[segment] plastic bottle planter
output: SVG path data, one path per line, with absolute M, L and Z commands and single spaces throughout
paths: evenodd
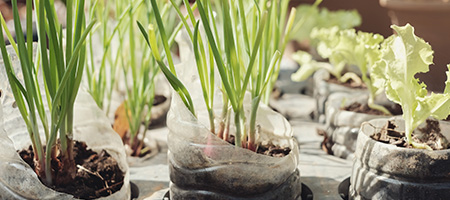
M 329 95 L 336 92 L 355 93 L 363 94 L 361 93 L 367 93 L 367 89 L 359 89 L 351 88 L 344 86 L 332 83 L 326 82 L 330 78 L 330 74 L 325 70 L 320 70 L 315 73 L 313 77 L 314 81 L 314 87 L 313 97 L 315 98 L 317 107 L 314 113 L 314 119 L 321 123 L 325 123 L 325 104 L 328 99 Z
M 429 43 L 433 47 L 434 55 L 433 61 L 435 66 L 431 67 L 429 72 L 425 74 L 418 74 L 418 78 L 426 83 L 428 89 L 442 92 L 444 88 L 444 83 L 446 79 L 445 72 L 447 69 L 446 65 L 450 62 L 450 58 L 447 53 L 450 52 L 450 41 L 448 37 L 450 34 L 450 2 L 445 0 L 379 0 L 380 5 L 388 9 L 392 24 L 401 25 L 405 25 L 409 23 L 415 27 L 415 33 Z
M 350 160 L 354 159 L 354 154 L 356 146 L 356 142 L 358 137 L 358 132 L 362 123 L 374 119 L 384 118 L 385 119 L 389 118 L 392 116 L 375 115 L 344 110 L 341 109 L 344 107 L 355 103 L 359 103 L 363 104 L 367 103 L 368 96 L 366 95 L 337 92 L 330 95 L 326 104 L 325 117 L 326 115 L 326 130 L 329 144 L 334 155 L 338 157 Z M 387 100 L 380 100 L 380 105 L 393 105 L 393 103 Z
M 350 197 L 354 199 L 437 199 L 448 199 L 450 195 L 450 150 L 429 151 L 425 150 L 402 148 L 392 145 L 379 142 L 369 138 L 374 132 L 380 130 L 386 123 L 387 119 L 377 119 L 369 121 L 370 125 L 366 124 L 362 125 L 358 138 L 351 180 L 350 191 Z M 450 139 L 450 123 L 440 121 L 440 127 L 443 134 Z M 394 122 L 401 127 L 403 120 L 398 117 Z
M 292 136 L 292 130 L 288 122 L 279 114 L 265 107 L 259 108 L 257 120 L 262 126 L 259 140 L 286 147 L 291 147 L 291 151 L 287 156 L 280 158 L 266 156 L 241 148 L 236 147 L 217 137 L 193 117 L 183 104 L 177 95 L 173 95 L 172 105 L 168 114 L 168 123 L 169 133 L 168 137 L 170 177 L 170 191 L 171 199 L 206 199 L 210 200 L 219 199 L 300 199 L 301 189 L 300 175 L 297 169 L 299 153 L 297 143 Z M 198 117 L 203 113 L 197 113 Z
M 165 126 L 167 113 L 170 107 L 171 91 L 169 84 L 163 75 L 157 77 L 155 92 L 155 97 L 154 101 L 158 104 L 154 104 L 151 111 L 150 127 L 155 128 L 153 127 Z M 111 105 L 111 110 L 108 117 L 110 118 L 113 123 L 114 130 L 122 137 L 130 131 L 125 109 L 124 102 L 126 95 L 125 88 L 114 88 L 112 92 Z M 144 123 L 141 122 L 140 131 L 146 130 L 147 132 L 146 136 L 143 140 L 145 148 L 149 149 L 149 153 L 141 157 L 137 156 L 131 156 L 133 151 L 129 144 L 125 145 L 125 150 L 127 154 L 127 160 L 130 167 L 135 167 L 146 166 L 150 164 L 150 158 L 158 154 L 161 146 L 165 146 L 168 145 L 164 142 L 157 141 L 153 135 L 148 132 L 150 132 L 149 127 L 145 127 Z M 126 85 L 124 79 L 119 79 L 118 85 Z M 148 114 L 148 110 L 146 109 L 143 114 L 144 115 Z M 141 133 L 137 136 L 142 139 L 143 134 Z M 104 101 L 108 101 L 107 97 Z
M 14 106 L 14 100 L 5 72 L 4 66 L 0 66 L 0 89 L 2 94 L 0 97 L 0 104 L 4 114 L 0 113 L 0 199 L 75 199 L 72 195 L 58 192 L 42 184 L 31 167 L 21 159 L 17 151 L 28 147 L 31 143 L 26 126 L 17 107 Z M 107 197 L 103 197 L 99 199 L 130 199 L 130 194 L 129 169 L 126 161 L 126 157 L 122 142 L 120 138 L 111 127 L 109 120 L 105 115 L 98 107 L 90 95 L 84 91 L 79 91 L 75 104 L 74 127 L 74 140 L 85 142 L 89 148 L 98 153 L 103 149 L 107 151 L 118 163 L 120 168 L 124 174 L 124 183 L 121 189 Z M 16 72 L 21 72 L 18 58 L 14 55 L 14 51 L 9 45 L 8 50 L 12 59 L 12 63 Z M 44 134 L 42 134 L 41 140 L 45 141 Z M 0 65 L 4 65 L 1 61 Z
M 11 99 L 5 101 L 0 99 L 3 103 L 4 115 L 0 116 L 4 121 L 3 129 L 0 124 L 0 144 L 3 148 L 0 152 L 0 199 L 15 199 L 19 198 L 32 199 L 74 199 L 72 195 L 57 192 L 43 185 L 40 181 L 31 167 L 21 159 L 17 151 L 26 148 L 31 144 L 26 127 L 17 109 L 12 107 L 12 103 Z M 74 139 L 78 141 L 84 141 L 92 151 L 100 152 L 104 148 L 118 163 L 120 168 L 124 173 L 124 183 L 121 189 L 107 197 L 100 198 L 103 199 L 130 199 L 130 193 L 129 172 L 125 153 L 121 139 L 111 128 L 109 121 L 102 111 L 98 108 L 91 96 L 85 92 L 80 91 L 76 101 L 75 107 L 76 113 L 74 119 Z M 6 134 L 1 132 L 6 130 Z

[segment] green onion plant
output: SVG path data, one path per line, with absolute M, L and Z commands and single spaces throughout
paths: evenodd
M 177 5 L 171 0 L 173 7 L 179 15 L 193 45 L 196 63 L 204 98 L 209 114 L 211 131 L 226 140 L 228 136 L 226 128 L 230 122 L 227 118 L 233 113 L 235 128 L 235 145 L 255 151 L 257 147 L 256 140 L 257 127 L 256 120 L 257 111 L 260 103 L 272 85 L 275 75 L 279 69 L 279 64 L 292 28 L 295 15 L 295 8 L 291 11 L 288 20 L 286 16 L 289 0 L 273 1 L 264 0 L 256 1 L 233 0 L 215 1 L 197 1 L 192 7 L 188 1 L 184 0 L 184 5 L 188 13 L 188 17 L 183 16 Z M 152 53 L 160 68 L 191 113 L 196 116 L 195 111 L 190 93 L 178 78 L 170 53 L 169 42 L 156 0 L 150 0 L 156 24 L 149 24 L 148 32 L 140 22 L 138 24 L 151 49 Z M 214 123 L 215 115 L 213 109 L 213 96 L 216 91 L 214 78 L 215 68 L 219 74 L 221 82 L 220 91 L 223 91 L 224 105 L 219 121 L 224 122 L 216 129 Z M 251 97 L 251 113 L 248 120 L 244 112 L 244 97 L 248 93 Z M 160 53 L 158 46 L 159 40 L 163 43 L 165 59 Z M 197 6 L 197 10 L 200 16 L 198 20 L 195 18 L 193 6 Z M 200 27 L 203 27 L 205 38 L 200 35 Z M 188 26 L 190 22 L 194 27 Z
M 11 63 L 11 59 L 7 52 L 4 38 L 0 36 L 0 47 L 8 78 L 17 106 L 28 129 L 34 154 L 35 171 L 43 183 L 49 186 L 73 180 L 76 170 L 73 152 L 73 126 L 74 102 L 77 95 L 84 69 L 86 54 L 85 40 L 94 25 L 94 21 L 87 23 L 84 14 L 85 0 L 66 0 L 67 10 L 66 29 L 62 28 L 56 16 L 55 8 L 52 0 L 26 0 L 26 36 L 32 35 L 33 4 L 38 34 L 38 43 L 35 48 L 31 37 L 24 37 L 17 7 L 17 0 L 12 0 L 14 19 L 14 24 L 17 42 L 12 41 L 10 32 L 3 21 L 0 30 L 0 35 L 5 31 L 19 59 L 23 77 L 23 83 L 17 75 Z M 61 166 L 60 171 L 54 171 L 51 167 L 52 161 L 59 162 Z M 41 140 L 41 134 L 45 134 L 45 144 Z M 41 76 L 43 77 L 43 84 L 38 81 Z M 44 127 L 41 131 L 38 127 L 39 123 Z M 35 58 L 33 56 L 33 52 L 37 52 Z M 56 141 L 59 134 L 59 142 Z
M 96 30 L 96 34 L 102 39 L 101 43 L 103 46 L 102 58 L 98 67 L 94 59 L 98 47 L 94 46 L 95 38 L 91 34 L 89 38 L 90 54 L 90 61 L 87 74 L 89 89 L 99 107 L 105 109 L 108 114 L 110 111 L 110 104 L 104 105 L 104 102 L 111 102 L 113 89 L 117 86 L 118 78 L 123 78 L 126 89 L 126 98 L 124 105 L 126 117 L 129 127 L 128 134 L 123 138 L 124 142 L 130 146 L 132 151 L 131 156 L 139 156 L 144 154 L 148 151 L 144 147 L 143 141 L 145 137 L 147 127 L 151 124 L 151 112 L 155 97 L 155 84 L 160 70 L 149 50 L 144 39 L 140 35 L 138 28 L 133 22 L 137 20 L 147 23 L 154 20 L 153 19 L 149 3 L 143 0 L 136 1 L 130 0 L 120 0 L 113 2 L 101 0 L 96 0 L 91 2 L 90 16 L 100 19 L 101 24 L 100 29 Z M 169 9 L 171 4 L 164 0 L 158 0 L 157 4 L 163 7 L 162 17 L 168 30 L 171 31 L 179 30 L 182 26 L 176 24 L 177 18 L 176 14 Z M 112 49 L 111 44 L 116 39 L 118 45 L 117 49 Z M 124 77 L 117 76 L 120 71 Z M 177 0 L 179 5 L 181 0 Z
M 124 4 L 123 1 L 92 0 L 88 2 L 89 8 L 89 15 L 91 19 L 96 18 L 99 22 L 100 26 L 96 29 L 91 31 L 87 39 L 88 57 L 88 61 L 86 67 L 86 74 L 88 90 L 96 102 L 99 107 L 105 111 L 108 116 L 110 112 L 113 89 L 117 86 L 116 82 L 118 78 L 120 70 L 119 66 L 121 61 L 120 51 L 123 47 L 124 41 L 124 36 L 127 30 L 127 22 L 129 24 L 128 13 L 131 8 L 131 5 Z M 119 46 L 113 46 L 112 42 L 118 45 Z M 116 10 L 116 8 L 123 8 L 120 10 Z M 97 45 L 101 45 L 102 49 Z
M 129 131 L 130 141 L 127 141 L 131 147 L 132 151 L 132 156 L 138 156 L 146 151 L 143 147 L 143 138 L 145 138 L 146 130 L 150 122 L 150 116 L 155 94 L 155 79 L 158 72 L 158 68 L 147 52 L 149 51 L 141 44 L 145 43 L 141 37 L 137 37 L 135 25 L 133 22 L 138 19 L 147 19 L 148 14 L 148 10 L 144 1 L 140 1 L 136 4 L 126 14 L 129 21 L 126 28 L 128 37 L 124 41 L 128 41 L 128 46 L 121 53 L 122 62 L 121 67 L 125 76 L 125 80 L 127 91 L 127 96 L 124 105 L 129 127 Z M 138 138 L 140 131 L 142 131 L 142 139 Z M 126 2 L 130 5 L 134 4 L 132 0 Z M 144 130 L 141 130 L 141 124 L 144 123 Z M 136 55 L 142 51 L 142 56 Z M 131 81 L 129 81 L 130 75 L 131 77 Z M 147 112 L 143 111 L 147 108 Z

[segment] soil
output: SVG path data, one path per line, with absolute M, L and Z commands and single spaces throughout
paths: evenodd
M 124 145 L 128 145 L 133 151 L 130 156 L 137 157 L 143 157 L 151 153 L 152 151 L 152 149 L 147 147 L 144 141 L 142 140 L 134 140 L 134 141 L 133 145 L 130 145 L 132 139 L 129 137 L 131 137 L 129 133 L 126 133 L 122 138 L 122 143 L 123 141 Z M 140 148 L 139 147 L 139 145 L 141 145 Z M 137 149 L 139 148 L 139 152 Z M 127 153 L 128 155 L 128 152 Z
M 364 84 L 365 83 L 359 84 L 357 83 L 351 79 L 350 79 L 346 82 L 340 82 L 335 76 L 331 75 L 330 74 L 330 78 L 327 80 L 325 80 L 329 83 L 337 84 L 340 85 L 351 88 L 360 89 L 364 89 L 368 87 Z
M 117 109 L 115 112 L 115 117 L 114 121 L 113 128 L 119 135 L 122 139 L 123 143 L 130 146 L 131 140 L 131 136 L 129 132 L 129 125 L 127 115 L 126 116 L 125 104 L 123 101 L 122 103 Z M 146 148 L 145 143 L 142 141 L 137 141 L 135 140 L 133 147 L 130 147 L 134 150 L 133 151 L 131 156 L 138 157 L 143 157 L 150 153 L 151 153 L 151 149 Z M 155 95 L 153 103 L 153 107 L 161 104 L 167 101 L 167 97 L 166 97 L 162 95 Z M 137 150 L 138 146 L 142 144 L 142 145 L 139 150 Z M 144 149 L 143 153 L 140 152 Z
M 415 142 L 426 144 L 434 150 L 450 149 L 450 147 L 446 138 L 442 134 L 439 125 L 439 121 L 435 120 L 427 119 L 425 127 L 419 128 L 418 127 L 418 131 L 426 134 L 419 134 L 415 130 L 412 134 L 412 137 Z M 378 132 L 372 135 L 371 138 L 381 142 L 395 145 L 399 147 L 414 148 L 406 142 L 406 137 L 404 132 L 400 132 L 394 129 L 397 127 L 394 122 L 389 120 L 385 126 Z
M 75 180 L 66 185 L 48 186 L 51 188 L 59 192 L 70 194 L 77 198 L 84 199 L 94 199 L 107 196 L 121 189 L 123 184 L 124 176 L 123 172 L 120 169 L 116 160 L 109 155 L 106 151 L 102 150 L 99 154 L 87 148 L 87 145 L 83 142 L 75 141 L 74 148 L 74 155 L 76 164 L 78 169 L 76 175 Z M 31 145 L 29 148 L 21 151 L 19 153 L 22 158 L 30 167 L 35 168 L 33 160 L 34 154 Z M 58 166 L 53 164 L 57 163 L 52 161 L 52 167 L 54 171 L 59 171 Z
M 266 145 L 264 146 L 260 145 L 257 149 L 257 153 L 273 157 L 284 157 L 288 155 L 290 153 L 291 149 L 288 147 L 281 147 L 270 144 L 271 145 Z
M 167 99 L 168 98 L 163 95 L 155 95 L 153 103 L 153 107 L 154 106 L 164 103 Z
M 258 145 L 256 153 L 273 157 L 284 157 L 288 155 L 290 152 L 292 150 L 288 147 L 282 147 L 271 144 L 267 144 L 269 145 Z M 235 139 L 234 141 L 235 136 L 234 135 L 230 135 L 226 141 L 231 144 L 234 145 L 235 145 Z
M 368 106 L 368 104 L 363 104 L 356 102 L 343 108 L 341 109 L 343 110 L 360 113 L 363 113 L 371 115 L 386 115 L 386 114 L 378 110 L 373 109 Z M 400 105 L 398 104 L 393 104 L 388 106 L 384 105 L 383 106 L 389 111 L 390 111 L 393 116 L 398 115 L 402 115 L 402 110 Z

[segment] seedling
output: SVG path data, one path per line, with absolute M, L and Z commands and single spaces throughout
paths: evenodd
M 403 118 L 405 121 L 405 134 L 407 139 L 407 143 L 416 148 L 431 149 L 428 145 L 412 141 L 412 132 L 429 117 L 431 116 L 439 120 L 447 118 L 450 113 L 450 72 L 447 72 L 447 79 L 444 93 L 434 93 L 428 94 L 425 83 L 414 77 L 418 73 L 424 73 L 429 71 L 429 65 L 433 63 L 433 52 L 430 45 L 421 38 L 417 37 L 414 33 L 414 28 L 409 24 L 401 27 L 394 25 L 390 26 L 395 30 L 396 34 L 386 39 L 382 44 L 381 57 L 374 70 L 374 74 L 379 78 L 379 84 L 385 88 L 386 94 L 389 99 L 401 105 L 403 112 Z M 450 64 L 446 67 L 450 68 Z
M 337 78 L 340 82 L 346 82 L 351 79 L 361 84 L 361 79 L 369 91 L 368 106 L 373 109 L 378 110 L 387 115 L 392 114 L 384 107 L 375 103 L 375 97 L 384 90 L 383 88 L 376 84 L 374 79 L 373 70 L 374 65 L 380 58 L 380 45 L 384 39 L 382 35 L 358 31 L 357 33 L 354 29 L 340 30 L 337 26 L 330 29 L 315 29 L 311 35 L 320 41 L 318 47 L 318 51 L 324 58 L 328 58 L 332 65 L 328 65 L 312 60 L 310 56 L 305 52 L 298 52 L 293 56 L 301 65 L 299 71 L 292 75 L 292 79 L 298 81 L 304 80 L 308 77 L 315 71 L 319 69 L 324 68 Z M 355 72 L 347 72 L 342 76 L 345 65 L 352 65 L 358 68 L 362 76 L 358 76 Z
M 175 4 L 171 1 L 178 13 L 187 31 L 193 45 L 196 62 L 204 98 L 209 114 L 211 132 L 224 139 L 228 137 L 226 128 L 230 122 L 227 117 L 233 110 L 235 128 L 235 145 L 255 151 L 257 147 L 255 135 L 257 131 L 256 118 L 258 106 L 274 79 L 273 75 L 278 69 L 280 60 L 291 31 L 295 14 L 295 8 L 291 12 L 285 29 L 280 29 L 280 24 L 285 24 L 287 8 L 289 1 L 283 0 L 278 3 L 263 0 L 251 2 L 240 0 L 222 1 L 213 5 L 210 1 L 195 1 L 201 18 L 197 21 L 193 13 L 193 9 L 187 0 L 183 0 L 189 16 L 186 20 Z M 160 38 L 163 44 L 168 65 L 162 60 L 158 48 L 154 25 L 150 25 L 148 31 L 140 24 L 141 31 L 147 40 L 152 52 L 162 71 L 181 98 L 186 106 L 194 116 L 196 115 L 190 94 L 177 76 L 169 51 L 168 41 L 158 7 L 155 0 L 151 0 Z M 213 111 L 213 98 L 216 91 L 214 78 L 215 68 L 218 72 L 221 80 L 220 86 L 224 99 L 224 107 L 219 121 L 225 122 L 216 130 L 214 123 L 215 115 Z M 252 101 L 250 119 L 247 121 L 244 111 L 244 97 L 249 91 Z M 205 32 L 206 41 L 200 35 L 200 24 Z M 222 25 L 223 36 L 218 31 L 218 24 Z M 194 24 L 194 29 L 189 26 L 187 20 Z M 217 18 L 214 17 L 214 13 L 218 13 Z
M 11 39 L 12 37 L 4 22 L 0 31 L 1 36 L 4 29 L 19 59 L 23 77 L 23 84 L 19 79 L 11 63 L 11 59 L 6 50 L 4 38 L 0 36 L 0 46 L 8 78 L 17 106 L 28 129 L 34 153 L 35 170 L 43 183 L 49 186 L 53 185 L 56 180 L 63 182 L 72 181 L 75 175 L 76 169 L 73 152 L 73 126 L 74 102 L 77 95 L 84 69 L 86 54 L 85 40 L 89 32 L 94 27 L 94 20 L 86 25 L 84 10 L 84 1 L 76 0 L 66 0 L 67 12 L 66 30 L 63 30 L 56 16 L 53 1 L 49 0 L 34 1 L 26 0 L 26 35 L 32 35 L 32 4 L 35 10 L 38 34 L 37 56 L 33 58 L 34 49 L 32 37 L 24 39 L 17 6 L 17 0 L 12 1 L 17 44 Z M 51 167 L 51 160 L 60 159 L 63 173 L 68 175 L 57 180 Z M 45 150 L 41 139 L 41 134 L 45 134 Z M 39 118 L 43 127 L 43 131 L 38 128 Z M 38 78 L 42 75 L 44 84 L 40 83 Z M 46 109 L 49 109 L 50 121 L 48 119 Z M 59 143 L 56 142 L 59 133 Z

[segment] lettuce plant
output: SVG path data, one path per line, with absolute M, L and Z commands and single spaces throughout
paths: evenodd
M 379 60 L 381 52 L 380 49 L 380 44 L 384 39 L 382 35 L 359 31 L 357 32 L 353 29 L 339 30 L 337 26 L 330 29 L 315 29 L 312 34 L 312 37 L 320 40 L 318 47 L 319 54 L 325 58 L 328 58 L 333 67 L 309 60 L 305 58 L 305 53 L 298 53 L 293 56 L 302 64 L 302 66 L 299 71 L 292 75 L 293 80 L 299 81 L 303 80 L 310 75 L 316 70 L 320 68 L 325 68 L 342 82 L 346 82 L 349 78 L 358 82 L 361 82 L 359 76 L 352 72 L 347 72 L 341 76 L 344 66 L 349 65 L 356 66 L 361 74 L 361 79 L 367 87 L 369 92 L 368 106 L 373 109 L 379 110 L 388 115 L 391 113 L 384 107 L 374 103 L 375 96 L 381 92 L 382 92 L 383 88 L 376 85 L 375 86 L 372 74 L 375 63 Z
M 297 81 L 301 81 L 305 80 L 316 71 L 322 68 L 326 69 L 329 73 L 335 77 L 341 82 L 345 82 L 351 79 L 357 83 L 361 83 L 361 79 L 353 72 L 348 72 L 343 74 L 346 64 L 344 54 L 339 48 L 345 47 L 346 43 L 352 43 L 350 38 L 346 38 L 345 34 L 341 34 L 340 29 L 336 27 L 329 28 L 313 29 L 311 37 L 318 41 L 318 45 L 317 49 L 319 54 L 324 58 L 328 59 L 331 66 L 327 66 L 321 63 L 314 61 L 311 59 L 305 59 L 308 57 L 306 52 L 300 51 L 296 52 L 293 56 L 293 59 L 297 61 L 301 66 L 300 70 L 299 70 L 291 76 L 292 80 Z M 348 51 L 344 53 L 349 54 Z
M 216 68 L 221 78 L 221 88 L 224 98 L 224 107 L 220 121 L 231 123 L 227 119 L 232 110 L 234 114 L 235 134 L 235 145 L 256 151 L 256 113 L 262 99 L 273 79 L 282 54 L 292 27 L 295 14 L 295 8 L 291 13 L 285 30 L 280 28 L 280 24 L 286 24 L 286 14 L 289 1 L 283 0 L 277 3 L 265 0 L 255 1 L 231 0 L 216 2 L 212 4 L 210 0 L 196 2 L 200 16 L 199 21 L 194 17 L 193 10 L 188 1 L 184 0 L 184 4 L 187 9 L 188 19 L 183 16 L 177 6 L 171 1 L 186 29 L 193 45 L 196 62 L 205 102 L 210 115 L 210 128 L 212 132 L 225 139 L 227 138 L 225 127 L 222 123 L 217 132 L 214 126 L 215 115 L 212 110 L 215 90 L 214 73 Z M 154 56 L 163 72 L 188 109 L 195 116 L 195 111 L 189 92 L 178 78 L 170 56 L 165 28 L 161 19 L 155 0 L 151 0 L 153 10 L 162 43 L 169 68 L 163 61 L 158 49 L 157 41 L 154 26 L 150 25 L 148 33 L 144 27 L 140 25 L 142 33 L 147 40 Z M 250 118 L 247 122 L 244 112 L 244 97 L 247 92 L 251 94 L 252 104 Z M 200 35 L 200 23 L 207 39 L 203 39 Z M 218 31 L 218 25 L 222 25 L 222 35 Z M 189 25 L 188 21 L 194 25 L 193 31 Z M 213 16 L 217 12 L 217 18 Z
M 301 5 L 297 7 L 297 13 L 295 21 L 299 21 L 294 27 L 292 31 L 292 38 L 299 41 L 311 40 L 310 34 L 314 28 L 326 28 L 337 27 L 341 30 L 348 29 L 361 25 L 362 20 L 357 10 L 344 10 L 330 11 L 325 8 L 319 8 L 318 6 L 323 0 L 316 0 L 314 4 L 310 5 L 309 4 Z M 314 47 L 317 42 L 312 40 Z
M 14 25 L 17 41 L 17 45 L 12 39 L 10 41 L 19 59 L 23 76 L 23 84 L 18 78 L 10 60 L 3 37 L 0 37 L 0 46 L 8 78 L 16 103 L 28 130 L 34 154 L 35 171 L 45 185 L 59 184 L 54 181 L 73 181 L 76 170 L 73 151 L 73 125 L 74 103 L 79 87 L 83 73 L 86 55 L 85 39 L 94 25 L 93 21 L 86 25 L 83 0 L 66 0 L 67 12 L 66 27 L 64 31 L 55 15 L 56 11 L 52 0 L 26 0 L 26 9 L 27 16 L 26 25 L 26 35 L 32 35 L 32 4 L 34 6 L 38 35 L 37 57 L 33 59 L 34 50 L 32 37 L 24 38 L 17 8 L 17 0 L 13 0 Z M 52 171 L 51 161 L 58 162 L 61 166 L 62 171 L 58 172 Z M 3 28 L 8 35 L 8 38 L 12 38 L 3 22 L 0 31 L 0 35 L 3 35 Z M 45 134 L 46 146 L 45 151 L 41 139 L 41 134 Z M 42 73 L 44 85 L 39 84 L 40 71 Z M 38 128 L 39 118 L 43 127 L 43 131 Z M 50 122 L 47 116 L 46 109 L 50 111 Z M 59 174 L 59 180 L 54 176 L 55 172 Z M 59 143 L 55 142 L 59 133 Z
M 450 72 L 447 72 L 447 79 L 444 93 L 433 93 L 429 94 L 424 83 L 414 77 L 418 73 L 424 73 L 429 71 L 429 65 L 432 64 L 433 56 L 433 52 L 429 44 L 414 34 L 414 28 L 409 24 L 401 27 L 394 25 L 391 26 L 397 34 L 388 38 L 383 42 L 381 50 L 381 59 L 377 64 L 373 72 L 377 77 L 377 84 L 384 87 L 388 98 L 402 106 L 403 114 L 403 118 L 405 121 L 405 133 L 408 144 L 416 148 L 422 148 L 431 149 L 428 145 L 415 142 L 412 139 L 412 132 L 429 117 L 431 116 L 437 119 L 445 119 L 450 113 Z

